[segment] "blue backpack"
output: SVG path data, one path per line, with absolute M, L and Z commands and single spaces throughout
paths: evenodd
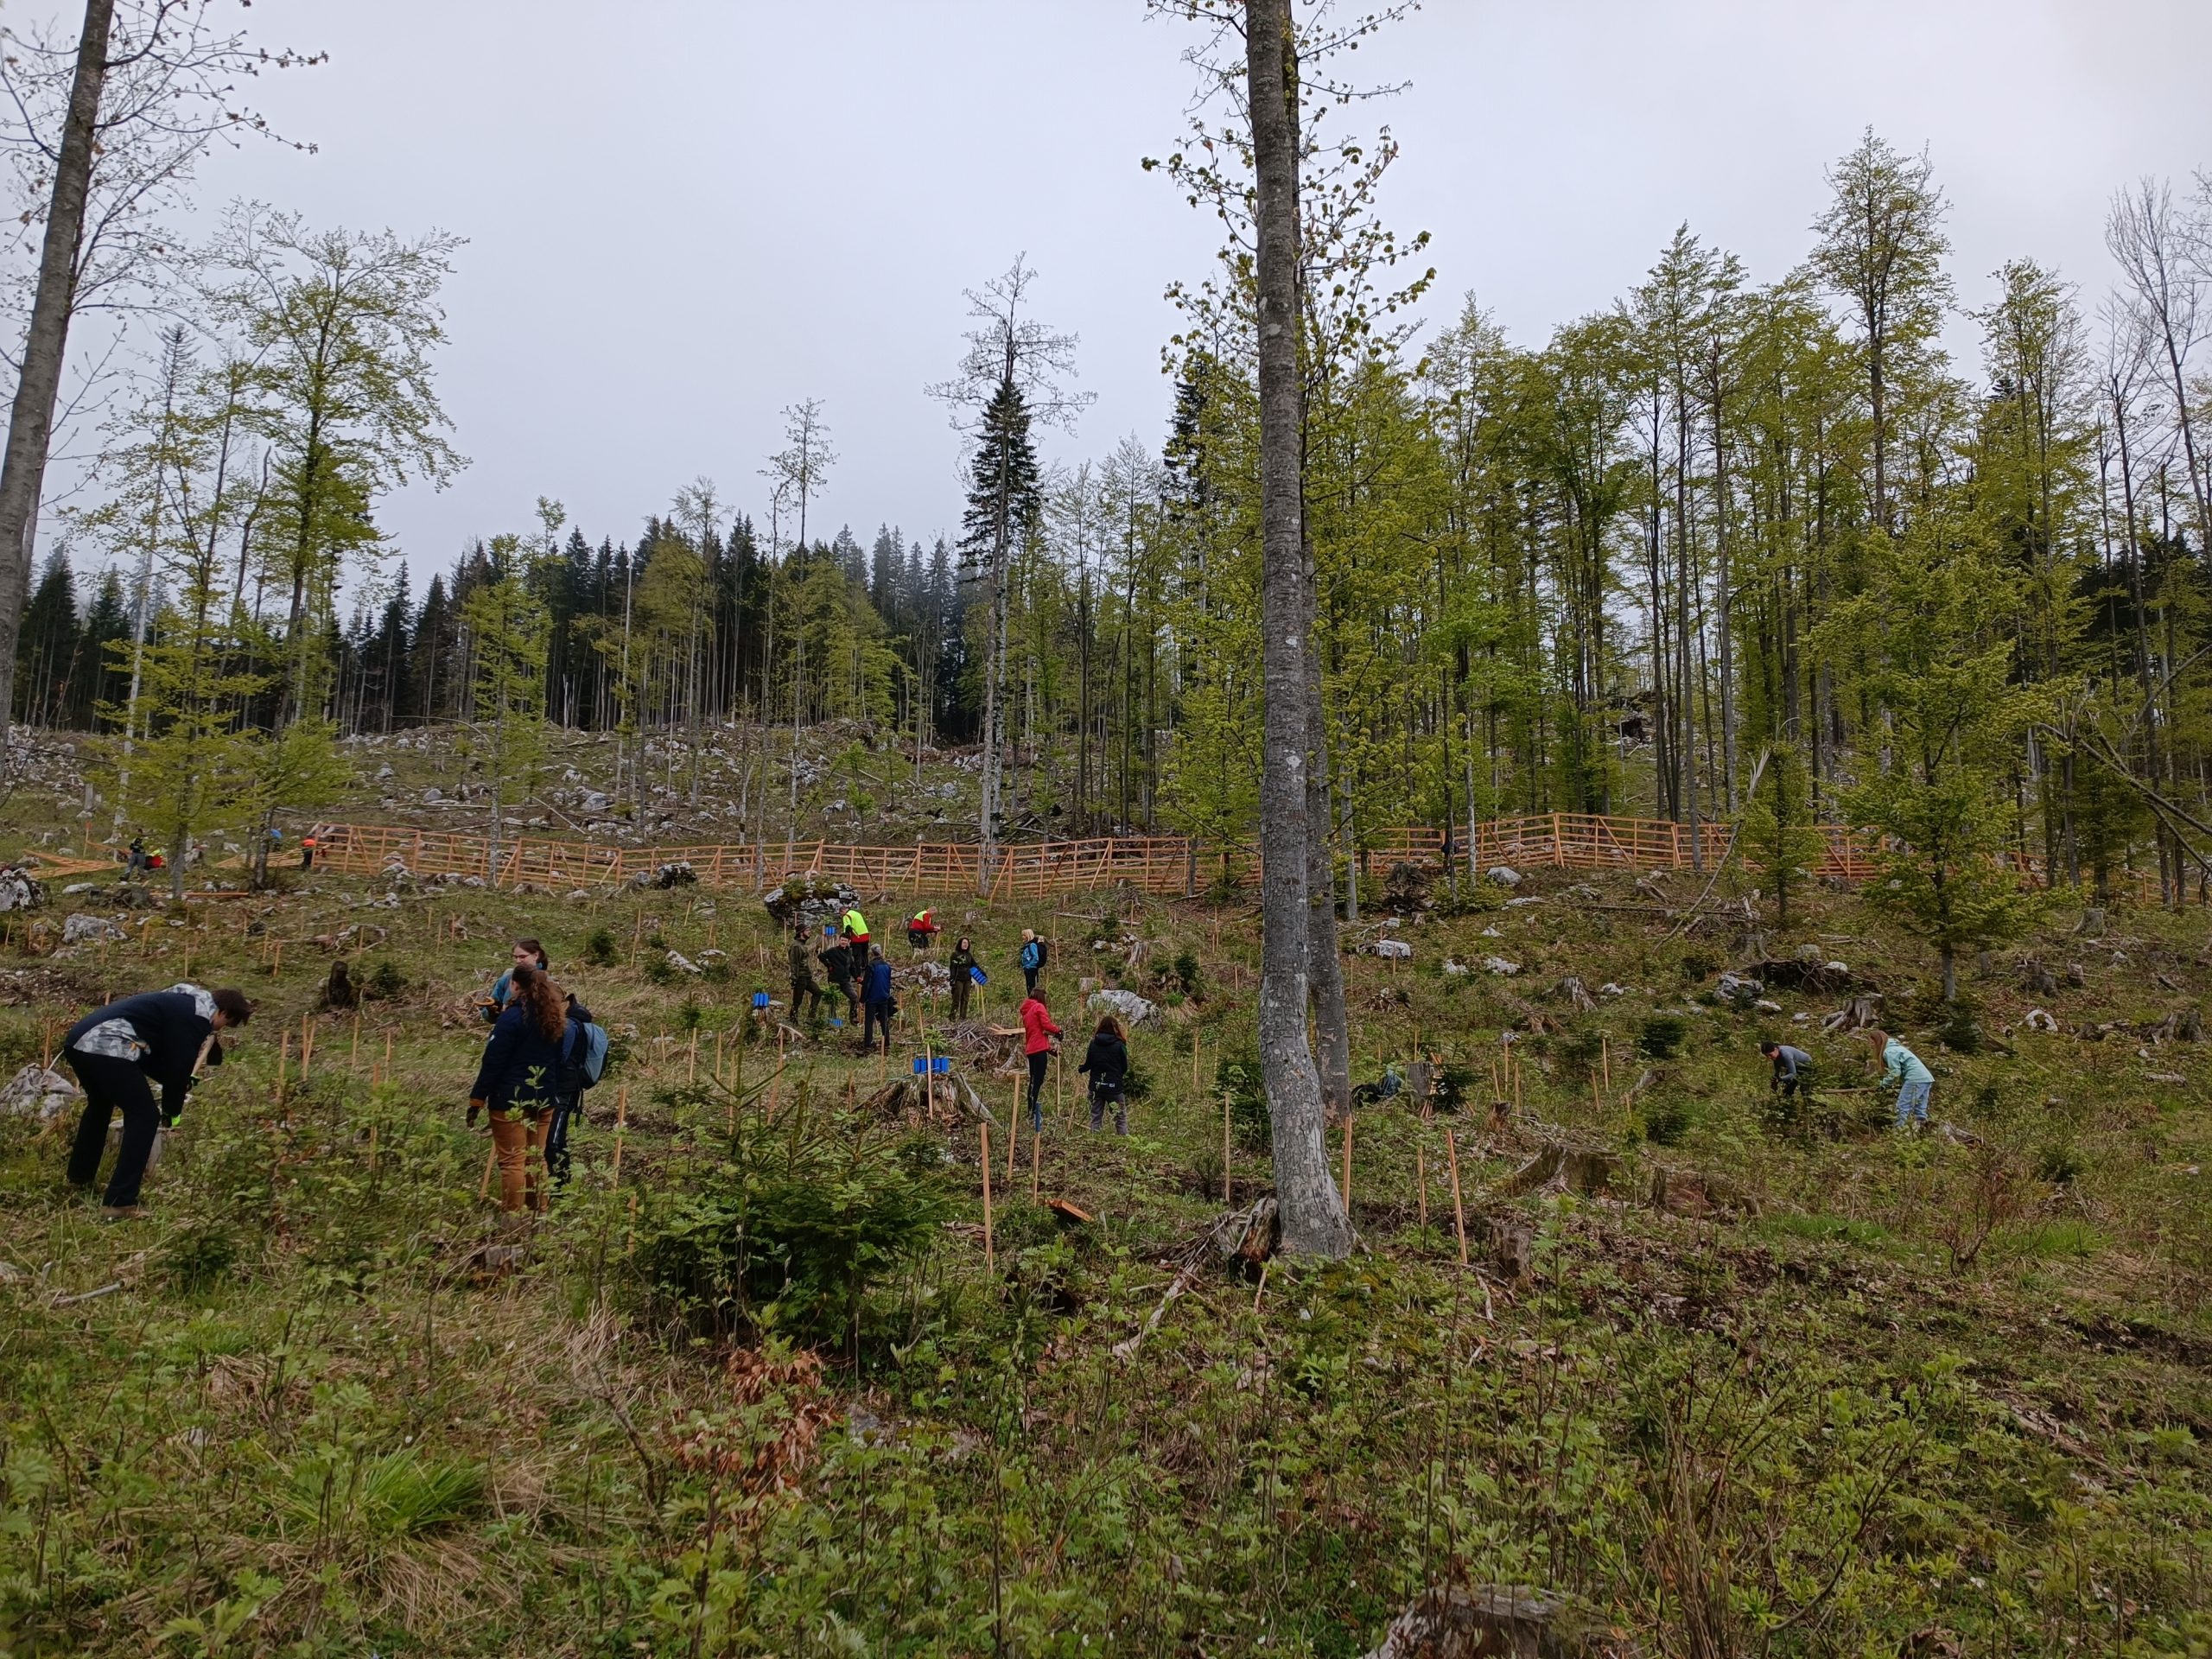
M 608 1033 L 596 1022 L 571 1020 L 563 1048 L 559 1070 L 558 1085 L 562 1093 L 576 1096 L 595 1085 L 604 1074 L 609 1047 Z

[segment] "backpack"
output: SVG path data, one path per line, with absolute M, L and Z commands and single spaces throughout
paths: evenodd
M 608 1033 L 596 1022 L 571 1020 L 561 1054 L 556 1079 L 560 1093 L 576 1096 L 595 1085 L 604 1074 L 609 1047 Z

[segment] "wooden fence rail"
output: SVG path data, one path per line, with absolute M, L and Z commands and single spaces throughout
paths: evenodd
M 808 841 L 628 847 L 521 836 L 494 842 L 478 834 L 339 823 L 321 828 L 317 858 L 324 867 L 366 874 L 400 866 L 419 875 L 460 874 L 505 887 L 527 883 L 560 890 L 619 885 L 673 863 L 688 864 L 703 887 L 763 890 L 791 875 L 812 872 L 866 892 L 949 896 L 982 892 L 1009 899 L 1036 899 L 1125 883 L 1147 893 L 1190 896 L 1208 889 L 1249 887 L 1258 877 L 1257 853 L 1248 845 L 1173 836 L 1124 836 L 1007 844 L 993 851 L 987 871 L 977 843 L 869 846 Z M 1726 825 L 1687 826 L 1671 822 L 1553 812 L 1484 821 L 1453 852 L 1453 861 L 1477 873 L 1501 864 L 1584 869 L 1711 869 L 1728 851 L 1732 832 Z M 1372 877 L 1402 860 L 1442 865 L 1446 836 L 1434 828 L 1410 827 L 1378 831 L 1357 854 L 1362 871 Z M 1875 873 L 1876 844 L 1864 836 L 1829 826 L 1815 874 L 1861 881 Z M 2040 880 L 2038 861 L 2022 860 L 2024 874 Z

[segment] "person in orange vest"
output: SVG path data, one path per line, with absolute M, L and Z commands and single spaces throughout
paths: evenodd
M 939 925 L 935 922 L 931 910 L 926 906 L 910 918 L 906 925 L 906 931 L 910 947 L 918 951 L 925 951 L 931 948 L 935 937 L 941 930 Z
M 317 836 L 311 834 L 302 836 L 300 868 L 303 872 L 311 871 L 318 843 Z

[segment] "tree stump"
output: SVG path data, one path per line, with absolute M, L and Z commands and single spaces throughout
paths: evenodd
M 2098 938 L 2105 936 L 2107 924 L 2107 912 L 2103 907 L 2086 907 L 2074 931 L 2076 936 L 2088 938 Z
M 1586 1633 L 1563 1599 L 1545 1592 L 1521 1586 L 1484 1586 L 1465 1591 L 1455 1586 L 1427 1591 L 1392 1623 L 1381 1642 L 1364 1659 L 1598 1659 L 1611 1651 L 1609 1645 Z

